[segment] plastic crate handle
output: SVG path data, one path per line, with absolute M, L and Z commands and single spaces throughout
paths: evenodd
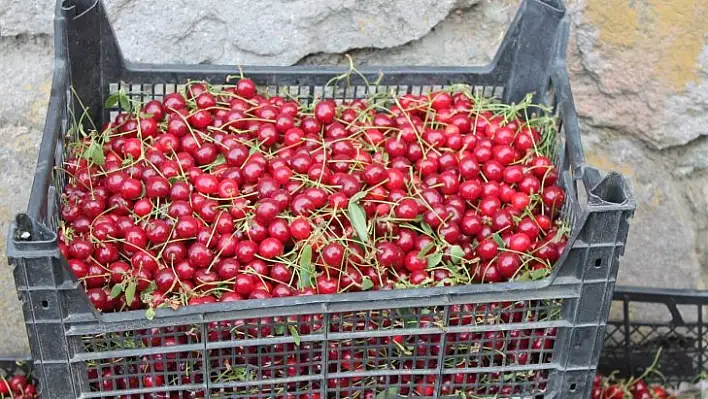
M 68 89 L 70 80 L 69 73 L 69 64 L 67 50 L 66 23 L 62 7 L 63 0 L 58 0 L 55 8 L 54 29 L 54 52 L 52 83 L 49 104 L 45 120 L 41 145 L 38 154 L 38 159 L 31 190 L 31 194 L 26 213 L 37 222 L 46 223 L 51 211 L 48 191 L 52 181 L 55 155 L 59 135 L 64 134 L 63 126 L 66 122 Z
M 622 301 L 626 308 L 630 302 L 653 303 L 659 303 L 666 306 L 672 317 L 671 324 L 677 326 L 682 326 L 686 323 L 677 305 L 695 305 L 706 306 L 708 303 L 708 291 L 681 289 L 650 288 L 623 286 L 617 286 L 612 300 Z M 630 312 L 625 308 L 624 318 L 626 322 L 629 322 Z
M 552 59 L 556 61 L 551 67 L 551 74 L 546 92 L 546 104 L 554 101 L 548 96 L 552 94 L 557 97 L 555 101 L 563 120 L 566 137 L 566 154 L 572 172 L 575 179 L 584 179 L 588 190 L 594 186 L 601 180 L 599 176 L 589 175 L 585 170 L 585 161 L 578 117 L 567 71 L 567 47 L 570 30 L 570 20 L 566 17 L 559 23 L 554 51 L 555 55 Z
M 498 72 L 505 73 L 509 76 L 505 98 L 506 102 L 520 103 L 530 93 L 534 93 L 535 97 L 533 101 L 537 103 L 545 101 L 547 92 L 551 84 L 551 76 L 556 65 L 565 65 L 565 50 L 567 46 L 569 31 L 565 27 L 568 23 L 565 6 L 561 0 L 526 0 L 521 3 L 520 9 L 506 34 L 505 39 L 492 63 Z

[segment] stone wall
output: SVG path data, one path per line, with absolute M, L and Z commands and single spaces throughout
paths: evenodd
M 632 179 L 638 206 L 620 276 L 621 284 L 703 289 L 708 278 L 708 193 L 708 37 L 708 3 L 704 0 L 572 0 L 568 6 L 574 24 L 569 49 L 569 66 L 576 104 L 581 117 L 587 160 L 598 167 L 620 171 Z M 518 0 L 316 0 L 226 1 L 206 0 L 200 2 L 148 0 L 105 0 L 123 50 L 129 60 L 174 63 L 271 64 L 341 64 L 348 52 L 358 64 L 399 65 L 480 65 L 491 60 L 518 5 Z M 12 216 L 26 206 L 50 86 L 53 0 L 6 0 L 0 11 L 0 66 L 5 90 L 0 99 L 0 167 L 4 183 L 0 190 L 0 230 L 5 231 Z M 24 352 L 26 347 L 21 315 L 4 257 L 0 271 L 0 305 L 6 316 L 0 319 L 0 331 L 10 331 L 0 353 Z

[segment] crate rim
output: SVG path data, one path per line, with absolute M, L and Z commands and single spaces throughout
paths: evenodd
M 657 287 L 647 287 L 623 285 L 616 285 L 612 300 L 619 301 L 624 299 L 635 302 L 657 302 L 658 299 L 669 299 L 679 304 L 708 304 L 708 290 L 692 289 L 667 288 Z

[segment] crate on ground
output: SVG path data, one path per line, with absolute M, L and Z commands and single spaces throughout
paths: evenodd
M 505 387 L 523 396 L 543 394 L 549 398 L 587 398 L 600 354 L 615 279 L 635 205 L 626 181 L 616 172 L 603 176 L 584 162 L 577 118 L 566 71 L 565 54 L 569 23 L 562 0 L 524 0 L 493 62 L 485 67 L 363 68 L 359 71 L 373 82 L 383 73 L 379 90 L 418 94 L 461 83 L 472 85 L 478 93 L 518 103 L 529 93 L 536 93 L 535 100 L 551 106 L 559 120 L 558 150 L 554 161 L 567 194 L 563 219 L 573 228 L 567 246 L 551 277 L 536 281 L 245 301 L 159 310 L 152 321 L 141 310 L 101 315 L 92 308 L 80 283 L 73 276 L 57 247 L 58 200 L 64 178 L 54 167 L 61 165 L 70 136 L 71 115 L 77 115 L 75 92 L 98 125 L 119 109 L 103 109 L 109 94 L 120 89 L 139 98 L 161 98 L 188 80 L 204 80 L 220 85 L 239 70 L 236 66 L 131 64 L 123 59 L 101 0 L 58 1 L 55 23 L 55 63 L 51 99 L 28 210 L 10 227 L 7 252 L 23 307 L 32 355 L 43 386 L 53 387 L 42 394 L 44 398 L 139 396 L 162 392 L 178 392 L 186 397 L 273 398 L 296 392 L 329 398 L 349 398 L 357 395 L 446 397 L 458 391 L 491 397 Z M 243 67 L 243 73 L 260 85 L 276 91 L 283 88 L 306 101 L 315 97 L 353 98 L 367 95 L 365 83 L 353 76 L 348 87 L 343 80 L 332 90 L 324 90 L 331 78 L 347 71 L 343 67 Z
M 620 377 L 626 378 L 641 375 L 653 362 L 660 348 L 661 352 L 656 369 L 662 374 L 650 373 L 646 379 L 648 382 L 676 386 L 682 382 L 691 382 L 708 374 L 708 330 L 703 319 L 708 313 L 708 292 L 704 291 L 667 289 L 653 289 L 634 287 L 618 287 L 613 299 L 613 315 L 607 323 L 604 347 L 598 370 L 606 376 L 617 370 Z

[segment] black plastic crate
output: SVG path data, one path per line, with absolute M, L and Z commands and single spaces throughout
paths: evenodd
M 639 377 L 651 364 L 661 348 L 657 369 L 661 374 L 650 374 L 647 378 L 648 382 L 666 384 L 676 386 L 682 382 L 691 382 L 708 372 L 708 329 L 704 323 L 704 318 L 708 312 L 708 291 L 665 289 L 652 289 L 633 287 L 618 287 L 614 294 L 613 305 L 617 318 L 611 317 L 607 324 L 603 354 L 600 360 L 599 371 L 606 375 L 618 370 L 620 378 Z
M 539 281 L 333 295 L 236 302 L 158 310 L 155 318 L 148 321 L 142 311 L 101 314 L 92 309 L 80 284 L 71 274 L 57 247 L 58 196 L 64 177 L 51 171 L 63 161 L 71 110 L 80 109 L 71 91 L 75 91 L 97 124 L 119 109 L 102 109 L 109 94 L 120 89 L 138 98 L 161 98 L 190 79 L 222 84 L 239 69 L 233 66 L 132 64 L 123 60 L 101 0 L 58 2 L 55 23 L 55 66 L 51 99 L 28 212 L 17 217 L 9 232 L 8 254 L 23 307 L 33 358 L 43 386 L 52 386 L 43 398 L 142 396 L 167 397 L 165 391 L 224 398 L 283 398 L 282 392 L 315 392 L 323 398 L 347 398 L 373 386 L 380 397 L 403 395 L 421 387 L 435 398 L 443 396 L 440 383 L 445 375 L 455 375 L 453 390 L 474 390 L 478 396 L 492 396 L 507 384 L 521 396 L 544 394 L 548 398 L 584 398 L 589 395 L 599 356 L 616 276 L 635 205 L 629 187 L 620 174 L 610 173 L 603 177 L 584 162 L 578 124 L 564 61 L 569 25 L 562 0 L 524 0 L 493 62 L 485 67 L 362 68 L 360 72 L 374 82 L 381 71 L 385 75 L 377 90 L 424 93 L 455 83 L 473 84 L 475 92 L 517 103 L 529 93 L 538 93 L 534 100 L 552 106 L 560 120 L 556 162 L 567 197 L 562 213 L 572 229 L 566 250 L 549 278 Z M 349 86 L 324 87 L 332 77 L 347 71 L 338 67 L 244 67 L 242 73 L 273 92 L 284 87 L 305 100 L 314 96 L 342 99 L 367 95 L 367 87 L 353 75 Z M 539 347 L 524 348 L 521 342 L 547 332 Z M 149 380 L 162 379 L 170 386 L 151 388 Z M 524 365 L 517 362 L 518 357 L 528 357 Z M 402 347 L 393 342 L 403 336 Z

